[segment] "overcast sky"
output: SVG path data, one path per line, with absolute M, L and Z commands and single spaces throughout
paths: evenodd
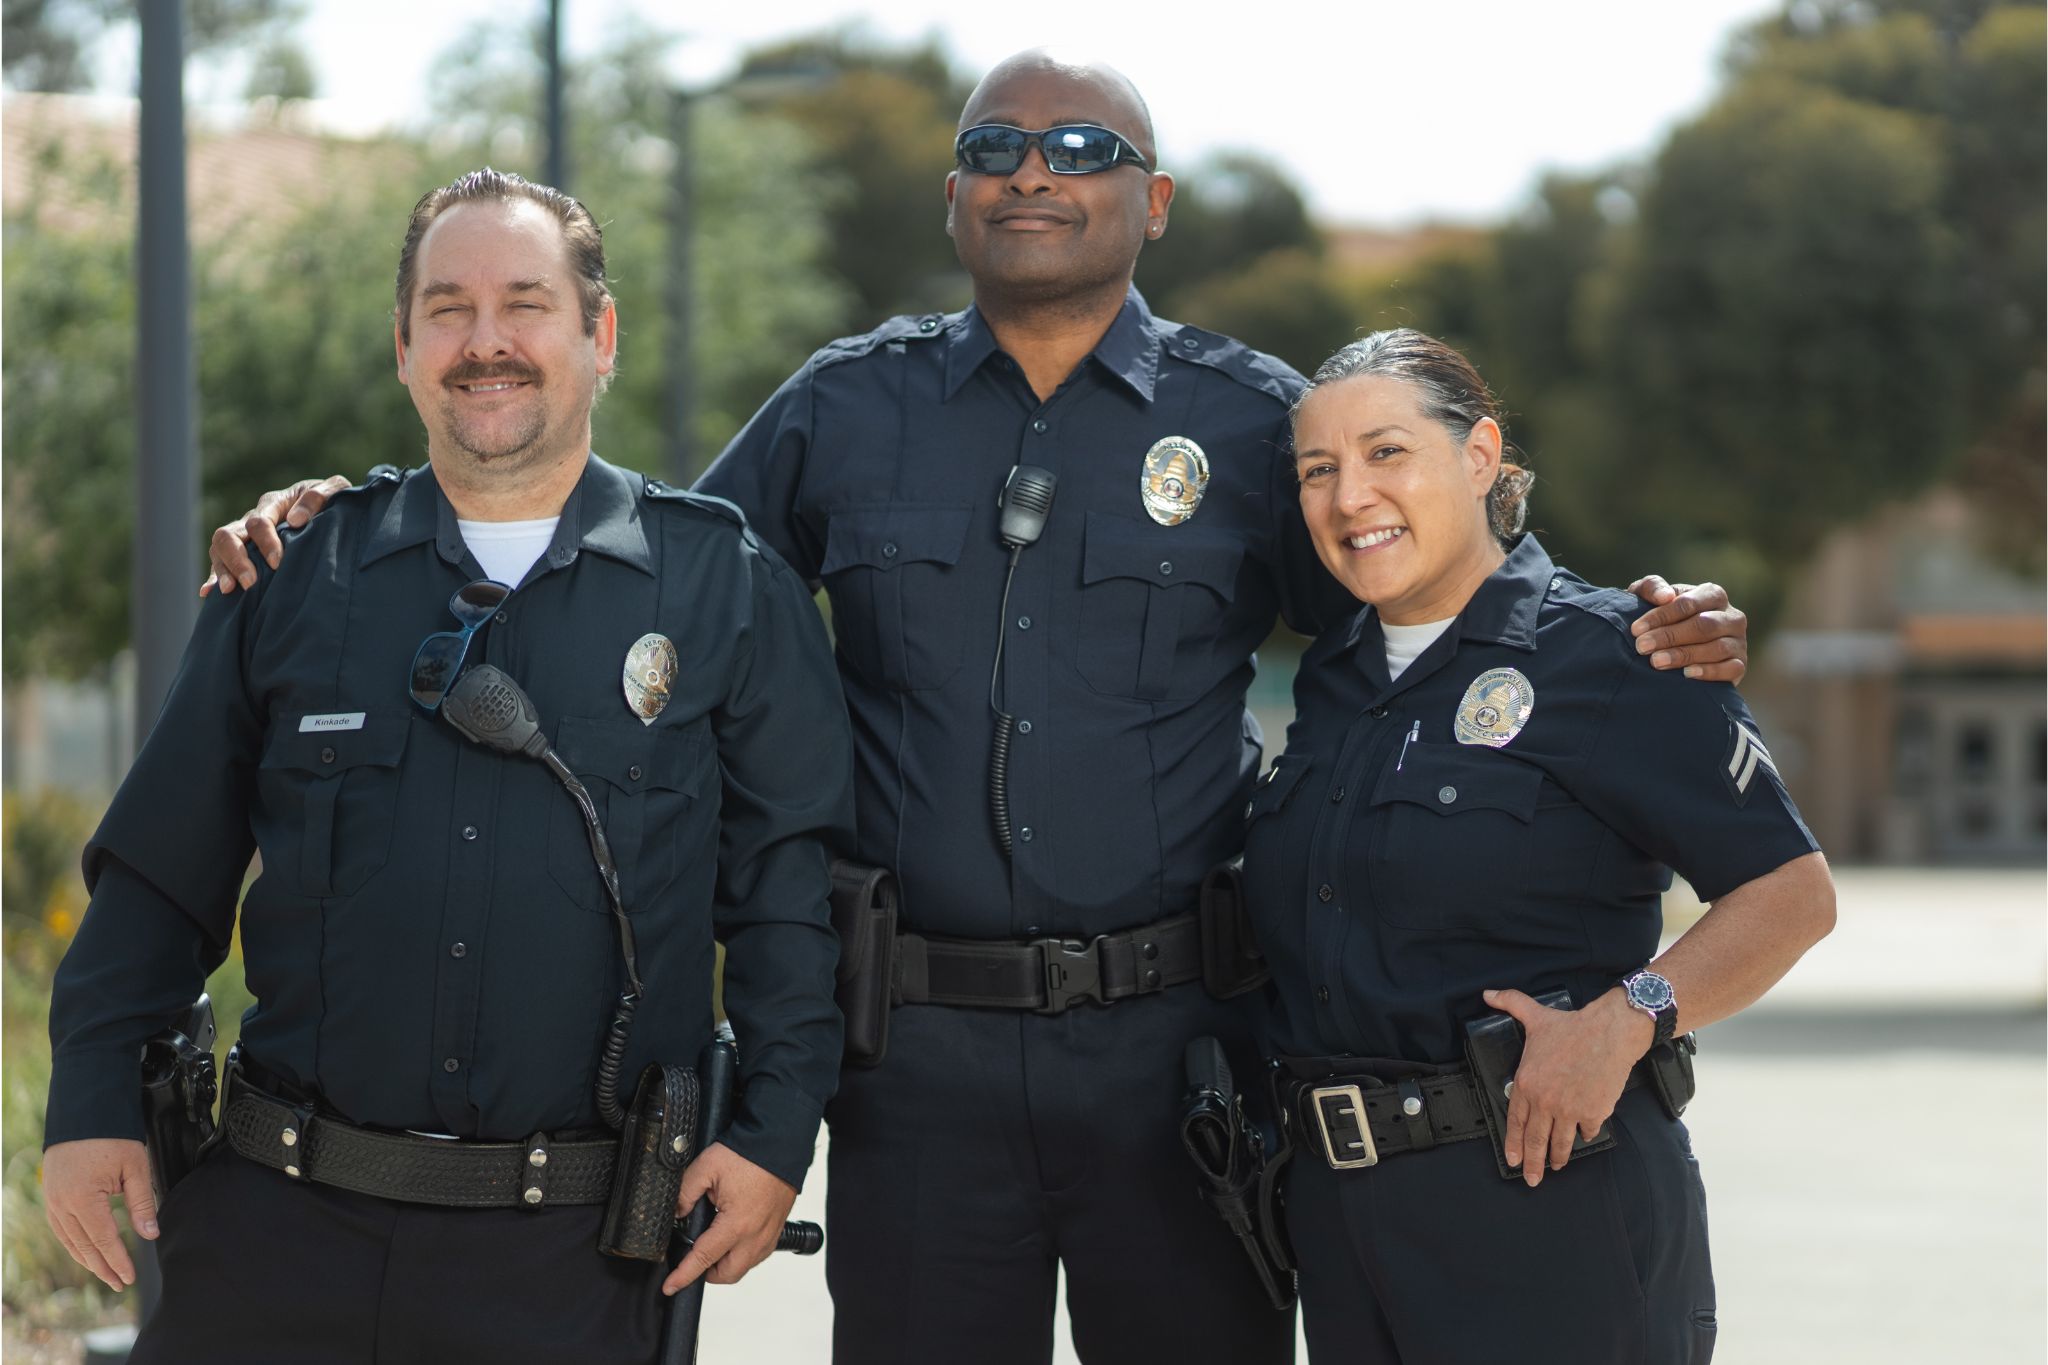
M 1365 0 L 1319 5 L 1290 0 L 1037 4 L 885 0 L 857 9 L 835 0 L 795 0 L 686 6 L 642 0 L 563 0 L 569 54 L 592 54 L 627 12 L 684 35 L 672 61 L 679 79 L 708 83 L 729 72 L 747 47 L 860 19 L 879 37 L 912 40 L 935 34 L 963 68 L 979 71 L 1023 45 L 1079 41 L 1131 75 L 1152 105 L 1167 169 L 1224 146 L 1263 150 L 1284 164 L 1326 222 L 1397 225 L 1433 217 L 1489 221 L 1511 210 L 1545 168 L 1589 169 L 1652 150 L 1665 130 L 1701 109 L 1714 89 L 1719 58 L 1733 28 L 1778 9 L 1776 0 Z M 303 35 L 317 66 L 327 122 L 352 130 L 422 125 L 433 59 L 480 19 L 523 19 L 545 0 L 312 0 Z

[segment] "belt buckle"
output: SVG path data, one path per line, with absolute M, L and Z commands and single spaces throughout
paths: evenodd
M 1078 1001 L 1088 1000 L 1098 1004 L 1107 1003 L 1102 993 L 1097 946 L 1100 940 L 1085 941 L 1078 939 L 1040 938 L 1031 943 L 1040 953 L 1047 1003 L 1033 1012 L 1049 1015 L 1058 1015 Z
M 1331 1168 L 1340 1170 L 1375 1166 L 1379 1159 L 1367 1119 L 1361 1089 L 1357 1084 L 1317 1087 L 1310 1094 L 1326 1159 Z M 1332 1113 L 1333 1109 L 1340 1126 L 1333 1130 Z M 1355 1131 L 1355 1136 L 1340 1136 L 1346 1129 Z M 1340 1156 L 1340 1141 L 1345 1154 Z

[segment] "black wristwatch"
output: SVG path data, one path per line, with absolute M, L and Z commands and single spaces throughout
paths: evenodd
M 1677 1009 L 1674 992 L 1667 978 L 1646 968 L 1620 980 L 1627 1003 L 1651 1017 L 1654 1023 L 1653 1047 L 1670 1041 L 1674 1034 Z

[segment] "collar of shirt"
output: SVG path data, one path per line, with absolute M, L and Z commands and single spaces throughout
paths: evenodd
M 1089 357 L 1149 404 L 1153 399 L 1162 344 L 1154 319 L 1140 293 L 1132 284 L 1116 317 Z M 949 401 L 970 376 L 998 352 L 996 341 L 977 307 L 971 306 L 952 320 L 947 330 L 944 395 Z
M 639 510 L 640 476 L 606 464 L 593 453 L 563 506 L 552 543 L 535 567 L 554 570 L 572 563 L 581 549 L 595 552 L 653 575 L 655 565 Z M 459 567 L 468 553 L 454 511 L 439 488 L 430 463 L 412 471 L 393 496 L 376 528 L 366 539 L 358 564 L 360 568 L 399 550 L 432 542 L 443 560 Z
M 1536 650 L 1538 614 L 1555 572 L 1554 563 L 1532 533 L 1524 533 L 1510 550 L 1504 562 L 1481 584 L 1449 629 L 1423 651 L 1395 683 L 1387 677 L 1385 636 L 1375 608 L 1367 605 L 1353 619 L 1345 640 L 1357 665 L 1379 692 L 1419 682 L 1464 641 L 1494 642 L 1530 653 Z

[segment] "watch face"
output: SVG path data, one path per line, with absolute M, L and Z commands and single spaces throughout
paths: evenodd
M 1626 984 L 1627 994 L 1632 1004 L 1654 1013 L 1662 1010 L 1673 1002 L 1673 991 L 1668 981 L 1660 975 L 1653 972 L 1643 971 L 1630 978 Z

